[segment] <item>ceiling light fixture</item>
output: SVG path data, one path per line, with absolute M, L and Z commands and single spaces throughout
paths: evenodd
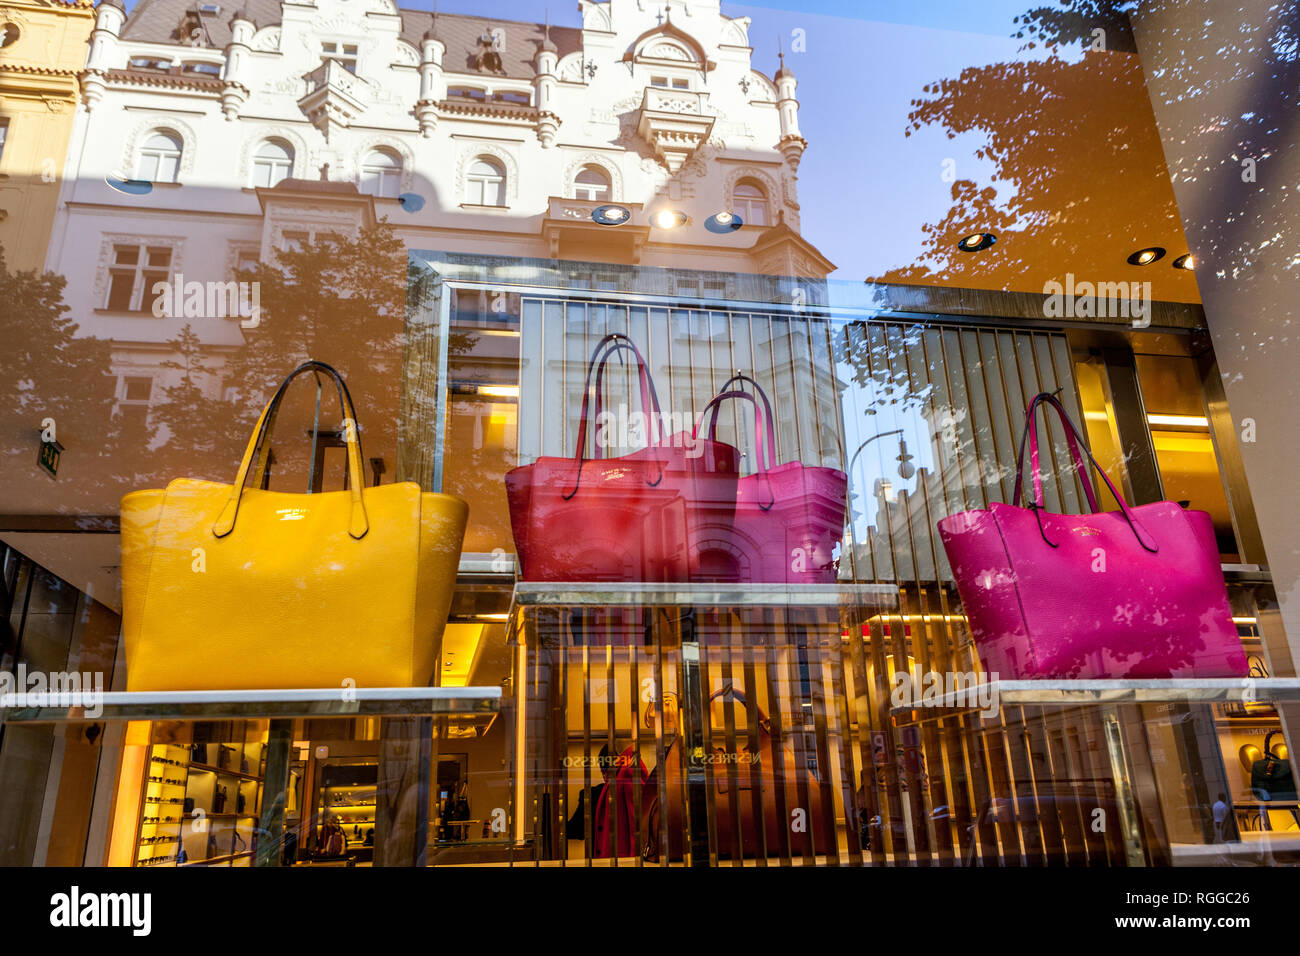
M 1127 262 L 1132 265 L 1143 266 L 1152 264 L 1165 256 L 1166 250 L 1161 247 L 1149 247 L 1136 251 L 1127 258 Z
M 518 399 L 519 395 L 519 387 L 514 385 L 477 385 L 477 394 L 493 397 Z
M 631 213 L 627 208 L 616 205 L 602 205 L 592 210 L 591 217 L 597 223 L 603 225 L 621 225 L 629 220 Z
M 705 228 L 714 233 L 726 234 L 741 228 L 744 224 L 743 219 L 738 215 L 730 211 L 722 210 L 705 220 Z
M 1195 268 L 1194 257 L 1189 252 L 1178 257 L 1173 261 L 1172 266 L 1177 269 L 1181 269 L 1191 271 Z
M 654 214 L 654 224 L 661 229 L 672 229 L 684 225 L 687 221 L 686 213 L 665 207 Z
M 1208 429 L 1209 425 L 1208 417 L 1198 416 L 1167 414 L 1147 414 L 1147 420 L 1149 425 L 1182 428 Z
M 974 233 L 964 237 L 958 241 L 957 246 L 960 251 L 971 252 L 980 251 L 989 247 L 996 242 L 996 236 L 991 233 Z

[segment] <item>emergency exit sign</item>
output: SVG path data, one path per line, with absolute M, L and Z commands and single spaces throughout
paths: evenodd
M 64 447 L 56 441 L 41 441 L 38 457 L 38 465 L 52 477 L 56 477 L 61 454 Z

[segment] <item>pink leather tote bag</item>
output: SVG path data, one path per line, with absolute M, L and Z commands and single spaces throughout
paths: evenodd
M 938 522 L 938 528 L 985 671 L 1006 678 L 1128 678 L 1227 677 L 1247 674 L 1247 662 L 1233 622 L 1210 515 L 1165 501 L 1130 508 L 1089 453 L 1089 458 L 1121 507 L 1119 512 L 1099 512 L 1093 486 L 1078 448 L 1087 446 L 1057 398 L 1044 392 L 1030 402 L 1020 445 L 1013 501 L 1019 502 L 1025 438 L 1029 439 L 1034 502 L 1025 507 L 1001 503 L 952 515 Z M 1034 413 L 1041 403 L 1053 407 L 1063 421 L 1073 461 L 1092 513 L 1083 515 L 1059 515 L 1045 511 Z
M 709 418 L 708 441 L 715 443 L 719 405 L 738 398 L 754 405 L 756 473 L 738 479 L 733 520 L 726 521 L 702 521 L 698 533 L 700 574 L 708 579 L 731 582 L 833 584 L 838 573 L 832 555 L 843 533 L 847 491 L 847 474 L 841 470 L 793 461 L 773 466 L 775 443 L 772 406 L 764 390 L 750 376 L 738 375 L 729 380 L 703 410 L 693 433 L 697 441 L 705 420 Z M 758 397 L 729 387 L 735 383 L 748 383 Z

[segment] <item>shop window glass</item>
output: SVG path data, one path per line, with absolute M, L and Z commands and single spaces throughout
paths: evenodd
M 454 292 L 450 346 L 447 442 L 444 457 L 443 491 L 464 497 L 470 504 L 470 518 L 463 551 L 468 554 L 491 555 L 496 549 L 513 554 L 514 548 L 503 490 L 505 472 L 518 465 L 517 433 L 518 429 L 520 348 L 519 329 L 519 296 L 502 292 L 458 289 Z
M 1097 358 L 1087 357 L 1076 364 L 1075 371 L 1080 390 L 1080 396 L 1083 407 L 1083 424 L 1090 450 L 1109 478 L 1122 493 L 1130 496 L 1117 424 L 1109 393 L 1104 365 Z M 1118 504 L 1104 482 L 1095 481 L 1099 505 L 1104 510 L 1118 510 Z
M 1182 356 L 1138 354 L 1135 358 L 1149 427 L 1165 497 L 1193 509 L 1207 511 L 1212 517 L 1221 555 L 1225 561 L 1236 561 L 1238 551 L 1219 461 L 1204 402 L 1196 359 Z

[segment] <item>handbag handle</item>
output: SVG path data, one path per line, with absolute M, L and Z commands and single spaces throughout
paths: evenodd
M 350 394 L 342 377 L 331 365 L 315 360 L 307 360 L 286 377 L 263 410 L 248 445 L 229 499 L 213 525 L 212 532 L 216 538 L 223 538 L 233 531 L 242 497 L 254 459 L 266 438 L 282 399 L 292 381 L 300 375 L 309 371 L 322 372 L 332 379 L 338 392 L 341 410 L 344 416 L 344 430 L 347 449 L 351 503 L 349 535 L 358 541 L 368 533 L 368 523 L 362 495 L 364 477 L 361 463 L 362 459 L 355 411 Z
M 617 352 L 626 350 L 632 352 L 636 358 L 643 402 L 647 402 L 657 421 L 661 417 L 660 408 L 655 388 L 642 355 L 630 338 L 622 333 L 608 333 L 596 346 L 589 361 L 583 394 L 575 455 L 579 462 L 578 470 L 573 491 L 562 495 L 564 501 L 571 500 L 576 494 L 580 485 L 583 466 L 586 460 L 585 449 L 593 371 L 597 376 L 597 392 L 603 382 L 603 370 L 611 356 Z M 654 481 L 647 480 L 646 484 L 651 487 L 657 487 L 663 477 L 662 462 L 659 475 Z
M 715 441 L 718 409 L 722 402 L 735 399 L 743 399 L 753 404 L 755 415 L 755 440 L 759 473 L 768 485 L 769 501 L 766 505 L 760 504 L 761 511 L 768 511 L 774 506 L 774 493 L 767 471 L 770 466 L 767 462 L 769 450 L 764 443 L 764 417 L 763 412 L 754 396 L 746 392 L 738 391 L 724 391 L 713 397 L 701 412 L 700 417 L 692 432 L 692 442 L 696 439 L 706 416 L 713 412 L 709 433 L 709 441 Z
M 1043 530 L 1040 514 L 1045 508 L 1043 494 L 1036 425 L 1034 414 L 1039 404 L 1047 404 L 1057 412 L 1066 433 L 1074 465 L 1083 485 L 1092 513 L 1098 513 L 1099 509 L 1086 466 L 1079 452 L 1080 445 L 1118 504 L 1121 512 L 1141 547 L 1151 553 L 1159 553 L 1159 544 L 1148 545 L 1143 535 L 1150 536 L 1131 513 L 1124 499 L 1096 460 L 1060 401 L 1052 393 L 1042 392 L 1034 397 L 1027 409 L 1024 429 L 1017 458 L 1017 474 L 1012 499 L 1013 504 L 1018 503 L 1021 497 L 1025 443 L 1029 439 L 1031 475 L 1035 494 L 1034 504 L 1025 504 L 1034 511 L 1045 541 L 1053 547 L 1059 546 L 1049 540 Z
M 707 703 L 711 704 L 715 700 L 730 696 L 746 707 L 748 703 L 744 692 L 735 690 L 732 684 L 727 684 L 711 694 Z M 761 708 L 755 703 L 755 710 L 759 725 L 770 734 L 770 723 L 768 718 Z
M 1017 476 L 1011 502 L 1016 503 L 1020 500 L 1023 477 L 1023 460 L 1025 440 L 1029 439 L 1031 471 L 1035 504 L 1040 508 L 1044 507 L 1044 498 L 1038 446 L 1037 425 L 1034 414 L 1039 404 L 1046 404 L 1057 412 L 1065 431 L 1074 467 L 1082 484 L 1091 513 L 1097 513 L 1099 509 L 1092 482 L 1080 452 L 1073 424 L 1060 402 L 1051 393 L 1039 393 L 1032 401 L 1026 412 L 1026 420 L 1017 459 Z
M 729 390 L 733 383 L 746 383 L 750 384 L 763 403 L 766 420 L 767 449 L 769 458 L 769 469 L 776 454 L 776 445 L 774 427 L 774 415 L 771 403 L 766 392 L 758 382 L 750 376 L 743 373 L 738 372 L 722 384 L 719 393 Z M 710 434 L 710 440 L 715 439 L 716 431 L 712 430 Z M 714 421 L 716 429 L 716 414 Z
M 1266 734 L 1264 745 L 1264 755 L 1277 761 L 1282 759 L 1272 752 L 1271 747 L 1271 739 L 1276 735 L 1283 732 L 1279 730 L 1273 730 Z
M 605 370 L 611 358 L 618 354 L 622 363 L 622 353 L 630 351 L 640 360 L 640 354 L 631 342 L 618 341 L 616 337 L 622 337 L 621 333 L 610 333 L 604 341 L 614 340 L 600 359 L 596 372 L 595 389 L 595 421 L 599 423 L 603 410 L 603 391 Z M 653 410 L 654 418 L 651 427 L 656 430 L 661 417 L 657 396 L 647 370 L 643 376 L 638 370 L 638 382 L 641 395 L 643 413 L 650 415 Z M 652 444 L 651 435 L 648 431 L 647 441 Z

